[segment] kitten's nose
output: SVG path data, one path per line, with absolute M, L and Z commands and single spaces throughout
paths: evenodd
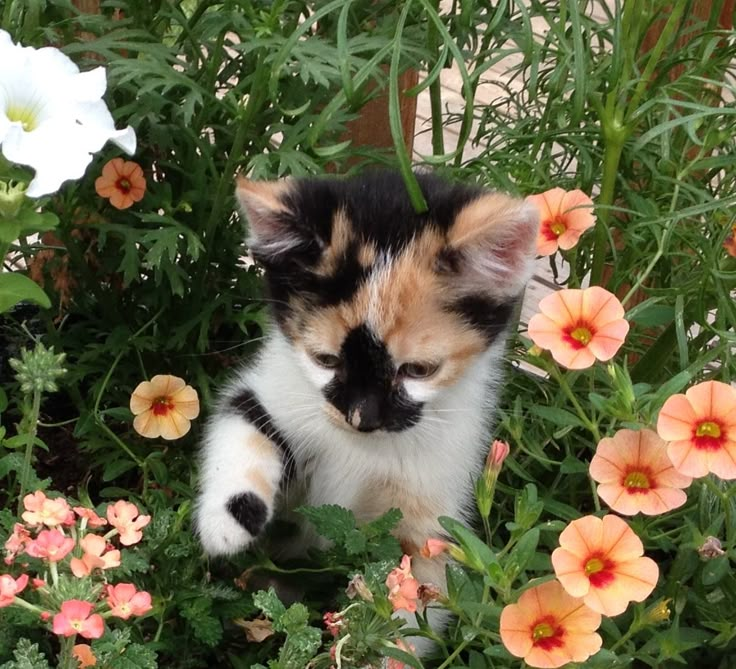
M 372 432 L 382 427 L 382 422 L 380 414 L 380 403 L 374 398 L 369 397 L 356 404 L 351 410 L 348 415 L 348 420 L 352 426 L 361 432 Z

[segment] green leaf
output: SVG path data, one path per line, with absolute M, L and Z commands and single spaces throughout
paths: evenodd
M 21 638 L 18 642 L 16 647 L 13 653 L 15 660 L 7 662 L 0 666 L 0 669 L 50 669 L 50 666 L 44 654 L 40 652 L 37 644 L 31 642 L 25 638 Z
M 347 534 L 356 528 L 356 520 L 353 512 L 336 505 L 325 505 L 318 507 L 299 507 L 297 511 L 306 517 L 312 523 L 319 534 L 337 543 L 342 544 L 346 538 Z
M 466 527 L 454 519 L 442 516 L 438 519 L 443 528 L 451 534 L 465 552 L 469 566 L 477 571 L 489 575 L 495 584 L 500 584 L 504 577 L 496 556 L 489 546 Z
M 575 427 L 585 427 L 585 425 L 579 417 L 567 410 L 558 407 L 532 406 L 530 411 L 547 421 L 559 426 L 566 427 L 570 426 Z
M 258 607 L 264 614 L 274 622 L 274 629 L 277 631 L 283 631 L 281 624 L 281 620 L 286 612 L 286 608 L 277 595 L 273 587 L 266 591 L 261 591 L 254 593 L 253 598 L 254 605 Z
M 525 569 L 533 557 L 538 545 L 540 533 L 539 528 L 535 528 L 525 533 L 511 552 L 505 566 L 505 571 L 509 582 L 513 582 Z
M 26 276 L 18 273 L 10 272 L 2 272 L 0 275 L 0 313 L 7 311 L 19 302 L 27 300 L 35 303 L 44 308 L 49 308 L 51 303 L 48 297 L 40 287 L 36 283 Z
M 560 472 L 564 474 L 570 474 L 587 473 L 588 468 L 588 464 L 582 461 L 575 456 L 569 455 L 562 461 L 560 468 Z
M 414 655 L 402 650 L 395 646 L 384 645 L 382 649 L 382 654 L 387 657 L 398 660 L 403 663 L 416 669 L 423 669 L 423 665 L 419 659 Z

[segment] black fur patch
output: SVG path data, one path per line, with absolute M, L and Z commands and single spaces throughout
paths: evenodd
M 243 389 L 228 400 L 228 407 L 241 415 L 257 429 L 267 437 L 281 450 L 284 469 L 284 478 L 289 481 L 295 473 L 295 462 L 292 450 L 287 440 L 276 427 L 269 413 L 250 389 Z
M 361 419 L 357 430 L 368 432 L 378 429 L 383 429 L 390 432 L 401 431 L 417 423 L 421 416 L 422 404 L 412 401 L 395 381 L 396 371 L 390 356 L 383 343 L 374 338 L 367 326 L 361 325 L 348 333 L 342 345 L 341 353 L 342 365 L 337 371 L 335 377 L 324 389 L 325 397 L 349 419 L 355 410 L 360 412 Z
M 498 303 L 483 295 L 470 295 L 459 299 L 450 306 L 450 310 L 461 315 L 472 327 L 483 332 L 489 344 L 507 327 L 516 305 L 515 301 Z
M 260 258 L 266 269 L 266 279 L 277 319 L 281 322 L 289 313 L 288 301 L 293 295 L 317 306 L 331 306 L 350 300 L 360 287 L 369 271 L 358 263 L 358 252 L 361 244 L 372 244 L 379 253 L 387 251 L 399 254 L 424 228 L 433 227 L 442 232 L 449 230 L 459 212 L 484 192 L 478 187 L 448 182 L 432 174 L 418 174 L 417 178 L 428 205 L 428 212 L 415 213 L 400 174 L 388 171 L 374 171 L 350 179 L 310 178 L 295 180 L 293 188 L 284 197 L 284 204 L 291 212 L 285 222 L 303 242 L 290 253 L 276 261 Z M 323 249 L 330 245 L 334 215 L 341 210 L 345 211 L 357 240 L 347 251 L 331 277 L 317 276 L 313 269 L 319 262 Z
M 247 492 L 231 497 L 227 503 L 227 510 L 234 517 L 238 523 L 246 529 L 251 535 L 255 536 L 259 534 L 263 528 L 266 522 L 268 514 L 266 505 L 258 496 L 251 492 Z

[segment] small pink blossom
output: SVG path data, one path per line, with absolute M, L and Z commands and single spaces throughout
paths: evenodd
M 112 615 L 126 620 L 133 615 L 138 616 L 143 615 L 152 609 L 151 595 L 147 592 L 143 591 L 138 592 L 133 584 L 121 583 L 114 586 L 108 585 L 106 589 L 107 593 L 107 603 L 111 610 Z
M 100 536 L 92 534 L 87 534 L 80 540 L 80 546 L 83 550 L 83 554 L 81 558 L 71 558 L 70 565 L 73 574 L 79 578 L 87 576 L 95 569 L 99 569 L 104 570 L 120 566 L 121 560 L 121 554 L 120 550 L 106 550 L 108 546 L 104 538 Z
M 386 586 L 389 591 L 388 597 L 392 604 L 394 611 L 404 609 L 411 612 L 415 612 L 417 608 L 417 603 L 419 583 L 413 576 L 411 572 L 411 557 L 407 555 L 403 555 L 400 566 L 391 571 L 388 575 L 386 581 Z
M 151 519 L 150 515 L 140 515 L 139 510 L 135 504 L 120 500 L 107 507 L 107 520 L 119 533 L 121 545 L 128 546 L 138 543 L 142 537 L 142 528 L 148 525 Z
M 22 515 L 22 519 L 28 524 L 32 526 L 45 525 L 48 527 L 55 527 L 59 525 L 69 525 L 73 524 L 75 519 L 74 514 L 66 500 L 62 498 L 49 499 L 41 490 L 25 496 L 23 502 L 26 510 Z
M 492 445 L 489 451 L 486 462 L 486 469 L 496 473 L 500 471 L 504 461 L 509 454 L 510 450 L 509 444 L 507 442 L 500 440 L 495 440 Z
M 0 576 L 0 608 L 6 607 L 13 603 L 15 596 L 25 588 L 29 578 L 25 573 L 16 579 L 7 573 Z
M 328 612 L 323 615 L 323 621 L 326 628 L 333 637 L 337 637 L 344 623 L 341 617 L 338 613 Z
M 82 519 L 87 519 L 87 526 L 91 528 L 98 528 L 107 524 L 107 521 L 99 516 L 93 509 L 79 506 L 80 507 L 73 507 L 74 512 Z
M 22 553 L 25 549 L 26 544 L 31 540 L 31 533 L 20 523 L 16 523 L 10 536 L 4 545 L 5 553 L 5 557 L 4 561 L 8 565 L 12 564 L 16 556 Z
M 74 539 L 65 536 L 58 530 L 54 529 L 52 530 L 44 530 L 40 532 L 36 539 L 28 543 L 26 549 L 27 554 L 33 557 L 49 560 L 51 562 L 58 562 L 64 558 L 74 547 Z
M 87 639 L 96 639 L 102 637 L 104 630 L 104 622 L 100 615 L 91 613 L 94 607 L 90 602 L 73 599 L 62 603 L 60 612 L 53 617 L 53 632 L 58 635 L 69 637 L 78 634 Z

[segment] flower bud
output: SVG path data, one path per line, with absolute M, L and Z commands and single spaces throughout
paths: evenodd
M 365 601 L 372 602 L 374 601 L 374 597 L 367 585 L 364 578 L 361 574 L 356 574 L 350 581 L 346 589 L 346 594 L 352 601 L 356 596 Z
M 488 454 L 486 462 L 486 470 L 498 473 L 500 470 L 504 461 L 510 452 L 510 448 L 507 442 L 499 440 L 495 440 L 492 445 Z
M 669 620 L 671 612 L 669 606 L 671 599 L 667 598 L 656 603 L 645 612 L 643 620 L 644 624 L 655 625 Z
M 25 198 L 26 184 L 20 184 L 13 182 L 9 182 L 0 181 L 0 218 L 9 219 L 14 219 L 19 212 Z
M 55 392 L 59 389 L 55 380 L 67 372 L 63 365 L 66 355 L 65 353 L 55 354 L 53 346 L 47 349 L 40 341 L 31 352 L 22 347 L 20 359 L 12 358 L 8 361 L 10 365 L 16 372 L 16 379 L 20 384 L 22 392 L 28 394 L 35 392 Z

